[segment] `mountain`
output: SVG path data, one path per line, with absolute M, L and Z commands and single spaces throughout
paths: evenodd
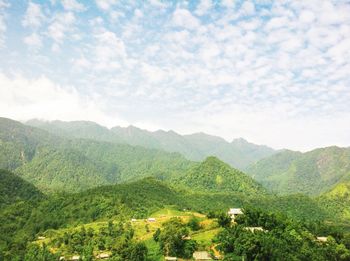
M 85 138 L 100 141 L 104 141 L 118 143 L 123 143 L 135 146 L 140 146 L 154 149 L 180 153 L 190 160 L 201 161 L 210 156 L 216 156 L 228 163 L 232 166 L 242 170 L 250 164 L 268 156 L 273 155 L 276 151 L 266 146 L 256 145 L 248 142 L 243 139 L 235 139 L 231 143 L 219 137 L 213 136 L 203 133 L 198 133 L 187 135 L 181 135 L 173 131 L 166 131 L 160 130 L 152 132 L 131 126 L 125 128 L 116 126 L 109 130 L 92 122 L 79 121 L 71 122 L 30 120 L 26 124 L 46 130 L 57 135 L 73 138 Z
M 6 170 L 0 170 L 0 208 L 14 203 L 18 201 L 36 200 L 43 197 L 42 193 L 35 187 L 30 183 L 24 180 L 12 173 Z
M 93 187 L 127 181 L 149 176 L 154 176 L 164 180 L 174 175 L 182 175 L 193 163 L 179 154 L 132 146 L 124 144 L 105 142 L 86 139 L 70 138 L 53 135 L 48 132 L 7 119 L 1 117 L 0 122 L 0 167 L 11 170 L 27 181 L 31 182 L 43 191 L 63 191 L 76 192 Z
M 331 147 L 317 149 L 304 153 L 289 151 L 283 151 L 267 158 L 261 160 L 247 168 L 245 171 L 267 188 L 278 193 L 282 194 L 301 193 L 309 195 L 319 195 L 329 190 L 339 183 L 350 179 L 350 148 L 341 148 L 333 146 Z
M 247 195 L 260 194 L 266 193 L 262 186 L 253 180 L 253 179 L 242 172 L 229 166 L 229 165 L 221 161 L 217 158 L 212 156 L 213 157 L 209 157 L 198 165 L 192 168 L 182 177 L 178 179 L 176 183 L 182 184 L 195 191 L 225 192 L 241 192 Z
M 124 143 L 118 136 L 113 134 L 108 128 L 101 126 L 93 122 L 87 121 L 74 121 L 70 122 L 58 121 L 59 120 L 49 122 L 45 121 L 42 121 L 35 119 L 26 122 L 26 125 L 32 126 L 38 128 L 45 130 L 58 136 L 62 136 L 68 138 L 76 138 L 89 139 L 108 142 L 119 143 Z

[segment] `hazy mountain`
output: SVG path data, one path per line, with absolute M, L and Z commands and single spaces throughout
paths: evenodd
M 176 152 L 180 153 L 190 160 L 200 161 L 209 156 L 216 156 L 233 166 L 242 170 L 250 164 L 268 156 L 273 155 L 276 151 L 266 146 L 257 145 L 250 143 L 243 139 L 235 139 L 231 143 L 219 137 L 213 136 L 203 133 L 197 133 L 189 135 L 181 135 L 173 131 L 166 131 L 160 130 L 152 132 L 131 126 L 125 128 L 121 127 L 115 127 L 110 130 L 95 123 L 78 121 L 79 122 L 69 122 L 55 121 L 51 122 L 35 120 L 30 120 L 27 124 L 49 131 L 55 134 L 67 137 L 84 138 L 117 143 L 125 143 L 130 145 L 162 150 L 170 152 Z
M 304 153 L 289 151 L 283 151 L 270 157 L 263 159 L 247 168 L 247 173 L 266 187 L 281 194 L 302 193 L 312 195 L 317 195 L 327 191 L 339 183 L 350 178 L 350 148 L 341 148 L 333 146 L 331 147 L 317 149 Z
M 178 181 L 179 184 L 182 184 L 195 191 L 226 192 L 243 192 L 247 195 L 251 195 L 259 193 L 261 194 L 265 193 L 265 189 L 259 184 L 250 177 L 242 172 L 229 166 L 229 165 L 221 161 L 215 157 L 209 157 L 198 165 L 192 168 L 182 177 Z

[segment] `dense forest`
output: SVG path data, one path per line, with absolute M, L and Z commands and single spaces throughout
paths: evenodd
M 337 260 L 350 260 L 350 222 L 350 189 L 347 167 L 348 150 L 337 148 L 320 149 L 305 155 L 298 152 L 284 151 L 255 163 L 250 174 L 260 166 L 266 166 L 265 171 L 250 176 L 213 156 L 208 157 L 201 162 L 190 161 L 180 154 L 130 145 L 111 138 L 109 131 L 91 123 L 60 125 L 63 130 L 59 132 L 56 127 L 49 132 L 6 119 L 0 119 L 0 196 L 0 260 L 57 260 L 61 258 L 69 259 L 94 260 L 103 257 L 112 260 L 163 260 L 165 256 L 174 256 L 191 260 L 193 253 L 206 253 L 214 258 L 229 260 Z M 281 189 L 286 181 L 290 186 L 291 191 L 279 191 L 267 184 L 265 180 L 284 180 L 278 185 Z M 293 185 L 305 179 L 309 180 L 298 192 L 305 192 L 308 186 L 315 185 L 307 193 L 293 194 Z M 239 208 L 244 212 L 233 220 L 227 214 L 228 208 Z M 309 177 L 303 174 L 307 170 L 314 170 Z M 259 183 L 257 175 L 267 178 Z M 274 157 L 276 164 L 268 163 Z M 318 183 L 312 179 L 318 177 Z

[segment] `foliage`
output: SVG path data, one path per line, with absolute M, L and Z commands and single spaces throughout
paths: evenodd
M 329 236 L 327 242 L 318 242 L 315 235 L 311 233 L 303 223 L 292 220 L 284 216 L 281 216 L 252 209 L 245 209 L 244 214 L 235 219 L 238 224 L 226 228 L 217 235 L 216 242 L 218 244 L 217 248 L 223 252 L 226 260 L 237 260 L 234 258 L 243 258 L 246 260 L 349 260 L 350 256 L 350 250 L 342 243 Z M 262 227 L 263 230 L 257 230 L 251 231 L 246 227 Z
M 42 193 L 35 187 L 31 184 L 25 181 L 19 177 L 8 171 L 0 169 L 0 208 L 6 206 L 4 205 L 9 205 L 19 201 L 28 200 L 33 200 L 31 201 L 39 200 L 43 197 Z
M 160 246 L 165 256 L 173 256 L 186 258 L 190 258 L 195 250 L 197 246 L 195 241 L 188 239 L 189 231 L 186 225 L 178 218 L 173 218 L 164 224 L 159 236 L 159 242 Z
M 308 195 L 319 195 L 329 190 L 340 183 L 350 179 L 350 148 L 341 148 L 333 146 L 319 149 L 304 153 L 290 151 L 286 150 L 261 160 L 247 168 L 246 172 L 267 188 L 280 194 L 285 194 L 302 193 Z
M 181 177 L 176 179 L 176 183 L 182 184 L 195 191 L 227 192 L 243 192 L 247 194 L 265 193 L 265 190 L 257 183 L 251 178 L 245 174 L 231 167 L 227 164 L 221 161 L 215 157 L 208 157 L 207 159 L 198 165 L 190 169 L 187 174 Z

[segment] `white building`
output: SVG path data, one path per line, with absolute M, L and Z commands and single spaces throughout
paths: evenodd
M 228 215 L 232 218 L 233 222 L 235 218 L 239 215 L 243 214 L 242 210 L 240 209 L 242 208 L 230 208 L 228 212 Z

